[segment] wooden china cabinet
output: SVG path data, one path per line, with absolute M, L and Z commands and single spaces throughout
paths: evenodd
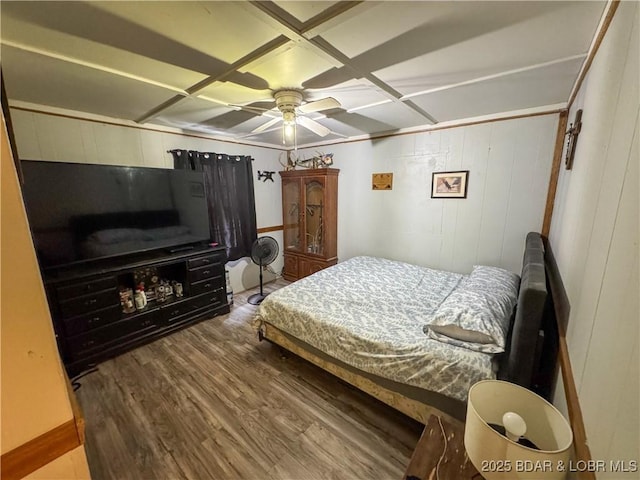
M 284 269 L 283 276 L 286 280 L 295 281 L 337 263 L 337 202 L 339 169 L 323 168 L 284 171 L 279 172 L 282 178 L 282 191 L 284 234 Z

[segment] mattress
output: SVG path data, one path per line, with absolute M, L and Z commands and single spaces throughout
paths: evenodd
M 394 381 L 439 393 L 464 402 L 470 387 L 479 380 L 496 378 L 492 355 L 432 340 L 425 335 L 423 328 L 439 305 L 456 287 L 464 277 L 460 274 L 436 270 L 381 258 L 359 256 L 323 270 L 271 293 L 259 307 L 256 319 L 256 325 L 266 322 L 336 359 L 362 371 Z

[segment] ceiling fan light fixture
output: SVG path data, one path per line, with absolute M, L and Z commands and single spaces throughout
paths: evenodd
M 283 121 L 285 125 L 289 125 L 290 126 L 296 123 L 296 115 L 294 111 L 292 110 L 290 111 L 286 110 L 288 111 L 283 111 Z
M 294 124 L 289 124 L 285 123 L 283 129 L 284 127 L 284 133 L 285 137 L 290 138 L 294 135 L 295 131 L 295 129 Z
M 285 146 L 287 143 L 287 139 L 293 140 L 294 149 L 297 150 L 297 133 L 296 110 L 300 105 L 303 99 L 303 96 L 301 92 L 296 90 L 281 90 L 274 93 L 277 108 L 281 111 L 283 123 L 282 140 Z

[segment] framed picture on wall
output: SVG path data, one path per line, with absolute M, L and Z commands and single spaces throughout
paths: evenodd
M 466 198 L 467 194 L 469 170 L 463 171 L 439 172 L 433 172 L 432 177 L 432 183 L 431 198 Z

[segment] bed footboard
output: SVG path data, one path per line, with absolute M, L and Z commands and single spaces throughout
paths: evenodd
M 464 421 L 464 404 L 456 405 L 458 414 L 454 416 L 433 406 L 406 396 L 383 386 L 368 378 L 318 356 L 289 339 L 285 333 L 267 322 L 262 322 L 257 335 L 278 345 L 334 375 L 342 380 L 421 423 L 426 424 L 431 415 L 436 415 L 454 424 L 463 425 Z

